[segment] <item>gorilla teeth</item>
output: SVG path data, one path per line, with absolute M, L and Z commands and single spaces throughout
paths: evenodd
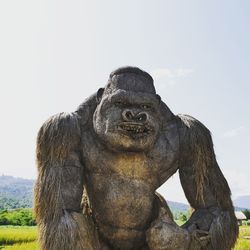
M 138 133 L 147 133 L 151 131 L 151 129 L 147 126 L 134 125 L 130 125 L 126 124 L 127 125 L 123 125 L 119 126 L 122 127 L 120 128 L 129 132 Z

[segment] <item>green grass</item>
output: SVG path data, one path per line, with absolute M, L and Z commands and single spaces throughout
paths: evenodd
M 175 220 L 175 223 L 179 226 L 183 225 L 186 221 L 179 220 Z
M 36 239 L 37 241 L 37 228 L 35 227 L 21 226 L 0 226 L 0 249 L 4 249 L 21 250 L 33 250 L 38 249 Z
M 240 228 L 240 232 L 239 237 L 238 239 L 235 247 L 234 250 L 250 250 L 250 239 L 245 239 L 242 237 L 246 236 L 250 236 L 250 226 L 242 226 Z
M 7 246 L 3 246 L 3 247 L 2 249 L 0 245 L 0 249 L 7 250 L 38 250 L 38 245 L 36 241 L 32 241 L 34 242 L 24 243 L 19 243 L 12 245 Z
M 0 249 L 3 250 L 38 250 L 37 237 L 37 228 L 35 227 L 13 226 L 0 226 Z M 240 234 L 236 245 L 234 249 L 235 250 L 250 250 L 250 241 L 249 239 L 245 239 L 242 237 L 246 236 L 250 236 L 250 226 L 241 226 L 240 229 Z

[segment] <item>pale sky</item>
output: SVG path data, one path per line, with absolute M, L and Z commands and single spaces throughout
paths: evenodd
M 183 0 L 128 0 L 124 1 L 110 0 L 100 1 L 88 0 L 59 1 L 49 0 L 0 0 L 0 110 L 1 114 L 0 145 L 0 174 L 29 178 L 36 178 L 35 153 L 35 142 L 38 129 L 47 118 L 56 113 L 66 111 L 74 111 L 81 102 L 100 87 L 105 85 L 110 72 L 118 67 L 126 65 L 137 66 L 152 74 L 155 80 L 155 86 L 158 93 L 174 113 L 185 113 L 193 116 L 205 124 L 212 133 L 218 162 L 229 183 L 234 198 L 240 195 L 250 195 L 250 163 L 249 159 L 250 149 L 250 0 L 211 0 L 207 1 Z M 160 189 L 165 198 L 175 201 L 185 201 L 177 174 Z

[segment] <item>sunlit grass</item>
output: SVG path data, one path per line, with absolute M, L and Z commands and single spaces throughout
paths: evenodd
M 38 250 L 37 237 L 37 228 L 35 227 L 11 226 L 0 226 L 0 249 L 3 250 Z M 240 234 L 236 245 L 234 249 L 235 250 L 250 250 L 250 241 L 249 239 L 245 239 L 242 237 L 246 236 L 250 236 L 250 226 L 241 226 L 240 229 Z M 182 224 L 183 222 L 182 223 L 178 221 L 178 224 Z
M 250 250 L 250 239 L 246 239 L 242 238 L 245 236 L 249 236 L 250 238 L 250 226 L 241 226 L 240 229 L 239 237 L 236 245 L 234 249 L 235 250 Z
M 37 249 L 36 245 L 38 244 L 36 243 L 37 237 L 37 229 L 36 227 L 14 226 L 0 226 L 0 249 L 19 249 L 17 250 L 26 249 L 28 250 L 33 249 Z
M 3 247 L 2 249 L 0 245 L 0 249 L 7 250 L 38 250 L 38 245 L 36 241 L 32 241 L 34 242 L 22 243 L 18 243 L 13 245 L 3 246 Z

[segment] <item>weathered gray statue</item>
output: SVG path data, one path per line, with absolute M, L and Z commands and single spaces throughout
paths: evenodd
M 35 189 L 35 209 L 39 229 L 41 250 L 83 250 L 100 249 L 104 250 L 117 249 L 125 250 L 132 249 L 164 250 L 171 249 L 204 249 L 229 250 L 234 246 L 238 233 L 238 229 L 228 185 L 216 161 L 210 132 L 202 123 L 187 115 L 174 115 L 167 106 L 156 93 L 151 75 L 137 68 L 125 67 L 111 73 L 107 85 L 82 103 L 74 113 L 61 113 L 50 118 L 39 131 L 37 142 L 37 161 L 39 174 Z M 166 202 L 159 194 L 155 193 L 156 189 L 169 179 L 179 169 L 181 182 L 186 196 L 194 211 L 188 222 L 181 227 L 175 224 Z

